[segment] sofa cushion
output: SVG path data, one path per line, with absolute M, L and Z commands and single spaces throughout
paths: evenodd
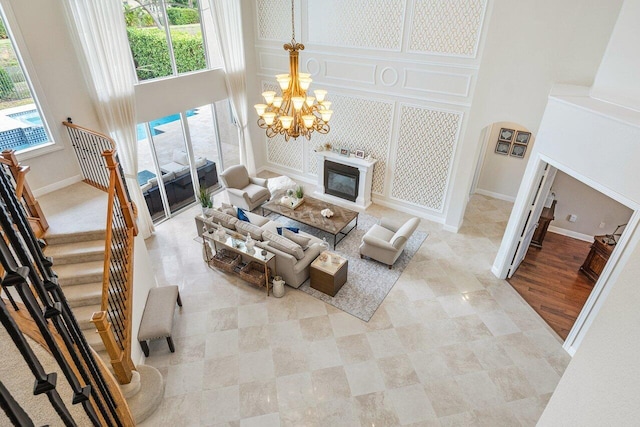
M 295 227 L 277 227 L 277 232 L 279 235 L 283 235 L 283 230 L 286 229 L 294 233 L 299 233 L 299 228 Z
M 238 220 L 248 222 L 250 223 L 250 220 L 243 209 L 238 207 L 237 210 L 237 216 Z
M 203 166 L 207 163 L 207 159 L 203 157 L 197 157 L 195 161 L 195 167 L 198 168 L 202 167 Z
M 211 212 L 211 218 L 214 223 L 220 222 L 222 226 L 226 228 L 231 230 L 235 230 L 235 225 L 238 220 L 234 217 L 223 212 L 214 209 Z
M 300 245 L 304 251 L 306 250 L 311 240 L 309 237 L 306 237 L 291 231 L 287 228 L 282 228 L 282 236 Z
M 235 223 L 235 227 L 237 231 L 244 235 L 250 234 L 253 240 L 261 240 L 262 238 L 263 230 L 256 225 L 252 224 L 248 222 L 239 220 Z
M 237 213 L 236 208 L 229 204 L 223 202 L 221 205 L 221 211 L 227 214 L 232 216 L 237 217 Z
M 269 231 L 264 231 L 262 235 L 263 240 L 267 240 L 269 245 L 286 253 L 293 255 L 296 259 L 301 260 L 304 256 L 304 251 L 300 245 L 286 238 L 287 237 L 280 236 Z
M 172 157 L 172 161 L 178 163 L 182 165 L 188 165 L 189 163 L 187 153 L 181 150 L 174 150 L 173 153 Z

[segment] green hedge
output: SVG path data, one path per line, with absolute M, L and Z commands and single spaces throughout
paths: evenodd
M 128 28 L 127 30 L 138 78 L 144 80 L 172 75 L 171 65 L 165 33 L 157 28 L 140 29 L 136 28 Z M 178 72 L 182 73 L 206 68 L 206 63 L 202 38 L 201 34 L 193 35 L 177 31 L 171 31 Z
M 170 25 L 183 25 L 196 24 L 200 22 L 200 18 L 197 10 L 193 9 L 178 7 L 172 7 L 167 9 L 167 15 Z
M 7 39 L 8 37 L 3 21 L 0 18 L 0 39 Z
M 2 68 L 0 68 L 0 99 L 6 100 L 14 98 L 15 90 L 14 92 L 15 87 L 14 83 L 11 79 L 8 73 Z

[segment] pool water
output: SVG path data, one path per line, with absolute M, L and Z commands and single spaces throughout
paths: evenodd
M 163 133 L 163 131 L 155 128 L 157 126 L 176 121 L 180 120 L 180 113 L 169 115 L 149 122 L 150 127 L 152 136 L 155 136 Z M 137 124 L 137 140 L 139 141 L 147 138 L 146 132 L 144 124 Z M 196 110 L 188 110 L 186 114 L 188 118 L 196 114 Z

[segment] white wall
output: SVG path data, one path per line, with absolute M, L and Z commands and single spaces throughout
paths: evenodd
M 580 348 L 571 361 L 539 421 L 538 426 L 628 426 L 637 425 L 640 418 L 640 382 L 638 372 L 638 354 L 640 350 L 640 341 L 638 337 L 638 326 L 640 322 L 640 287 L 637 280 L 640 275 L 640 247 L 636 247 L 583 341 Z
M 542 1 L 494 2 L 472 108 L 460 150 L 471 155 L 462 157 L 453 181 L 452 198 L 446 221 L 447 226 L 454 228 L 459 226 L 462 220 L 477 158 L 480 147 L 482 129 L 492 123 L 506 121 L 520 124 L 537 135 L 547 100 L 548 93 L 554 83 L 563 82 L 586 85 L 592 84 L 623 0 L 568 0 L 560 2 L 553 0 Z M 499 173 L 489 169 L 488 174 Z
M 633 212 L 632 210 L 570 176 L 558 170 L 551 191 L 555 192 L 557 202 L 555 212 L 555 219 L 551 224 L 550 231 L 565 234 L 588 241 L 593 241 L 593 236 L 613 233 L 617 225 L 624 224 L 628 222 Z M 572 213 L 577 216 L 576 222 L 569 222 L 568 218 Z M 604 227 L 600 228 L 602 222 L 606 223 Z M 610 169 L 615 171 L 615 166 Z
M 505 155 L 496 153 L 496 146 L 501 128 L 511 129 L 516 131 L 528 131 L 523 126 L 516 123 L 506 122 L 502 122 L 491 125 L 482 167 L 476 190 L 476 192 L 505 200 L 514 201 L 535 140 L 534 136 L 532 135 L 526 149 L 524 158 L 520 158 L 509 155 Z
M 638 49 L 640 45 L 640 25 L 637 20 L 640 15 L 640 0 L 626 0 L 622 9 L 597 75 L 591 91 L 593 97 L 598 98 L 621 105 L 640 110 L 640 60 Z
M 10 26 L 14 32 L 22 55 L 26 61 L 30 76 L 36 87 L 42 88 L 38 93 L 44 115 L 51 129 L 53 138 L 59 145 L 61 150 L 37 157 L 24 160 L 19 156 L 23 164 L 32 166 L 27 178 L 32 189 L 37 190 L 51 184 L 77 176 L 80 172 L 67 136 L 65 128 L 60 124 L 70 116 L 77 122 L 89 127 L 97 125 L 95 113 L 87 95 L 83 77 L 65 23 L 65 16 L 62 2 L 53 2 L 45 0 L 35 0 L 27 2 L 16 0 L 1 0 L 3 8 L 7 12 Z

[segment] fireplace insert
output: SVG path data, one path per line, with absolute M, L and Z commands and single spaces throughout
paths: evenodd
M 331 195 L 355 202 L 358 195 L 359 176 L 359 172 L 358 168 L 325 160 L 324 165 L 324 181 L 325 193 Z

